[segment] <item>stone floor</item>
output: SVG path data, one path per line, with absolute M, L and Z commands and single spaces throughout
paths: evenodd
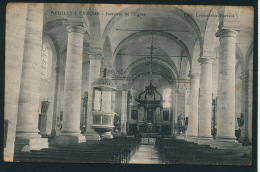
M 164 164 L 161 159 L 159 154 L 155 147 L 155 145 L 141 145 L 139 148 L 139 149 L 131 159 L 129 163 L 132 164 Z

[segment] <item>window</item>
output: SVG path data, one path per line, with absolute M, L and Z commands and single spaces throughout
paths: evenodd
M 171 105 L 171 89 L 170 88 L 166 88 L 163 92 L 163 97 L 164 103 L 163 104 L 163 108 L 169 108 Z
M 47 75 L 47 68 L 48 56 L 48 52 L 47 48 L 45 44 L 44 43 L 42 47 L 41 62 L 41 79 L 45 79 L 46 81 Z

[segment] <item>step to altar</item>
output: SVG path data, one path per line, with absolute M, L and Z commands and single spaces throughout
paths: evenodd
M 157 133 L 152 133 L 146 132 L 144 133 L 145 132 L 141 133 L 140 134 L 142 138 L 155 138 L 159 136 L 161 134 Z
M 155 145 L 156 139 L 157 138 L 142 138 L 141 140 L 141 144 L 144 145 Z

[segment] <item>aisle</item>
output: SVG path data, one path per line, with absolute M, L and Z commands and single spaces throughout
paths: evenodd
M 139 148 L 139 149 L 131 159 L 129 163 L 132 164 L 163 164 L 163 163 L 160 158 L 159 154 L 155 147 L 155 145 L 141 145 Z

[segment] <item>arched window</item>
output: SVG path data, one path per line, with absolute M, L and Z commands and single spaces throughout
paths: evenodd
M 46 81 L 47 77 L 47 68 L 48 56 L 48 52 L 47 48 L 45 44 L 44 43 L 42 47 L 41 62 L 41 79 L 45 79 Z
M 163 108 L 167 108 L 171 107 L 171 89 L 170 88 L 166 88 L 163 92 L 163 99 L 165 102 L 163 104 Z

